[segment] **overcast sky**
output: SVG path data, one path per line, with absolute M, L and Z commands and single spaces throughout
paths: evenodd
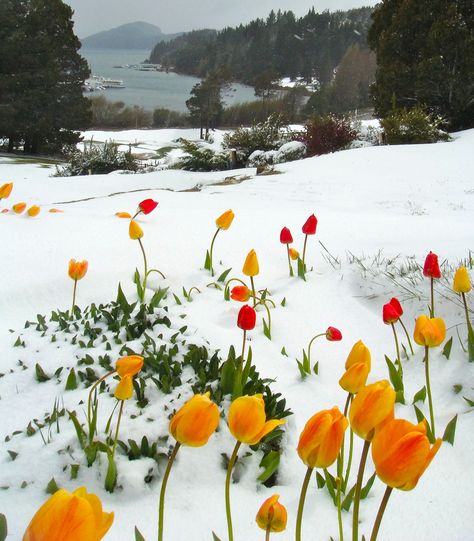
M 318 0 L 317 2 L 308 0 L 131 0 L 65 0 L 74 10 L 75 31 L 80 38 L 130 22 L 143 21 L 158 25 L 165 34 L 203 28 L 221 28 L 247 22 L 258 17 L 265 17 L 273 9 L 291 10 L 298 15 L 304 15 L 313 5 L 317 11 L 330 10 L 345 10 L 357 7 L 377 4 L 377 0 Z

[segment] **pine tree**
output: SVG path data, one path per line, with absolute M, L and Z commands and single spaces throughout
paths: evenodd
M 60 0 L 3 0 L 7 9 L 2 8 L 0 18 L 0 42 L 8 44 L 6 50 L 0 56 L 0 113 L 8 108 L 8 115 L 0 115 L 0 134 L 9 139 L 9 148 L 22 143 L 26 153 L 46 151 L 60 152 L 65 145 L 78 143 L 79 135 L 76 131 L 87 127 L 91 117 L 89 100 L 82 95 L 82 84 L 89 75 L 88 63 L 78 54 L 80 43 L 73 31 L 72 9 Z

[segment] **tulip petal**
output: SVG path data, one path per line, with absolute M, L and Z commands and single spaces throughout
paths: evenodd
M 261 431 L 250 441 L 246 442 L 250 445 L 254 445 L 261 441 L 263 438 L 277 427 L 285 423 L 285 420 L 276 419 L 266 421 Z
M 255 440 L 263 430 L 266 418 L 265 413 L 265 407 L 262 394 L 240 397 L 233 401 L 229 409 L 228 422 L 229 428 L 234 437 L 243 443 L 248 443 Z

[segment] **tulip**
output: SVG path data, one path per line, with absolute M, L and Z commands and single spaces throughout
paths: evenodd
M 384 512 L 393 488 L 406 491 L 412 490 L 438 451 L 442 441 L 439 437 L 431 448 L 426 432 L 426 421 L 415 425 L 403 419 L 397 419 L 389 422 L 374 436 L 372 447 L 372 456 L 378 477 L 385 483 L 387 487 L 376 518 L 370 540 L 375 541 L 378 533 Z
M 357 394 L 361 388 L 365 386 L 367 378 L 371 368 L 371 355 L 369 350 L 360 339 L 352 348 L 346 361 L 345 365 L 346 371 L 339 381 L 340 386 L 350 394 Z
M 280 243 L 285 244 L 286 246 L 287 254 L 289 269 L 290 277 L 294 276 L 293 269 L 291 264 L 290 255 L 290 251 L 289 244 L 293 242 L 293 238 L 290 231 L 287 227 L 285 227 L 281 230 L 280 235 Z
M 32 205 L 28 210 L 27 213 L 29 217 L 33 217 L 37 216 L 40 212 L 40 207 L 36 205 Z
M 399 343 L 395 327 L 395 323 L 400 320 L 400 317 L 403 311 L 399 302 L 396 298 L 392 298 L 390 302 L 383 305 L 382 315 L 384 324 L 391 325 L 394 337 L 396 348 L 396 352 L 397 356 L 396 361 L 398 367 L 398 371 L 403 385 L 403 372 L 400 353 Z
M 305 256 L 306 252 L 307 240 L 309 235 L 314 235 L 316 232 L 317 223 L 317 219 L 313 213 L 307 220 L 303 226 L 302 231 L 305 236 L 303 251 L 302 264 L 303 262 L 303 268 L 305 268 Z
M 244 286 L 237 286 L 233 287 L 231 291 L 230 296 L 232 299 L 240 302 L 244 302 L 248 301 L 251 296 L 251 292 L 250 290 L 247 286 L 243 285 Z
M 134 355 L 123 357 L 116 361 L 116 370 L 119 376 L 122 378 L 128 375 L 133 376 L 137 374 L 143 367 L 144 359 L 142 356 Z
M 470 362 L 474 362 L 474 332 L 469 316 L 469 312 L 466 295 L 471 289 L 471 285 L 467 269 L 462 266 L 458 268 L 455 274 L 453 285 L 453 290 L 461 295 L 464 304 L 466 321 L 468 332 L 468 354 Z
M 383 313 L 382 311 L 383 318 L 383 322 L 388 325 L 394 323 L 398 321 L 400 316 L 400 313 L 392 303 L 388 303 L 384 305 L 383 306 Z
M 100 500 L 96 495 L 87 492 L 86 488 L 81 487 L 70 493 L 64 489 L 57 490 L 38 510 L 27 527 L 23 537 L 23 541 L 100 541 L 111 527 L 114 519 L 114 513 L 103 512 Z
M 115 215 L 116 216 L 120 218 L 129 219 L 131 219 L 131 217 L 130 213 L 126 212 L 116 212 Z
M 258 512 L 256 518 L 257 523 L 260 528 L 267 532 L 267 541 L 269 538 L 269 532 L 281 532 L 286 529 L 287 521 L 287 510 L 283 505 L 279 503 L 279 495 L 274 494 L 263 503 Z
M 403 309 L 398 299 L 394 297 L 390 300 L 389 304 L 391 304 L 398 314 L 398 315 L 400 318 L 402 314 L 403 316 Z
M 239 449 L 241 444 L 256 445 L 268 434 L 278 426 L 286 422 L 280 419 L 266 420 L 265 405 L 262 394 L 257 394 L 252 396 L 247 395 L 239 397 L 232 402 L 229 409 L 228 420 L 228 424 L 230 431 L 237 441 L 228 464 L 225 487 L 225 499 L 229 541 L 233 541 L 233 534 L 230 501 L 230 481 L 232 470 L 236 461 Z
M 131 220 L 129 227 L 129 236 L 131 240 L 140 240 L 143 236 L 144 235 L 143 231 L 137 222 L 133 220 Z
M 52 213 L 62 213 L 63 211 L 63 210 L 55 208 L 52 208 L 47 212 Z
M 71 319 L 73 316 L 76 298 L 77 281 L 83 278 L 87 272 L 88 268 L 88 260 L 78 261 L 74 259 L 70 259 L 68 267 L 68 274 L 70 278 L 74 280 L 73 297 L 71 311 Z
M 337 328 L 329 326 L 325 332 L 316 335 L 309 341 L 307 353 L 303 348 L 303 363 L 299 363 L 300 369 L 305 373 L 309 375 L 311 374 L 311 348 L 315 340 L 320 337 L 325 336 L 328 341 L 340 341 L 342 338 L 342 334 Z M 318 373 L 317 370 L 318 363 L 316 363 L 314 369 L 315 373 Z
M 13 188 L 13 183 L 7 183 L 0 186 L 0 199 L 5 199 L 9 197 Z
M 231 225 L 234 218 L 233 210 L 229 209 L 218 217 L 215 222 L 217 229 L 213 237 L 211 242 L 210 249 L 206 251 L 206 255 L 204 267 L 207 270 L 211 271 L 211 276 L 214 276 L 213 261 L 213 250 L 215 241 L 219 231 L 229 229 Z
M 220 415 L 217 405 L 210 400 L 210 392 L 203 395 L 196 394 L 182 406 L 175 414 L 172 418 L 169 424 L 169 432 L 176 441 L 176 443 L 169 458 L 167 467 L 164 474 L 160 494 L 158 532 L 158 541 L 163 541 L 164 511 L 164 506 L 166 487 L 170 472 L 178 451 L 182 444 L 192 447 L 200 447 L 206 444 L 218 426 Z
M 234 218 L 234 213 L 230 208 L 217 218 L 215 222 L 218 229 L 226 230 L 230 228 L 231 225 Z
M 252 294 L 255 301 L 256 293 L 254 282 L 254 278 L 253 277 L 259 274 L 259 265 L 256 253 L 253 248 L 248 254 L 244 263 L 242 271 L 245 275 L 250 277 L 252 289 Z M 254 301 L 254 306 L 256 305 Z
M 244 305 L 240 310 L 238 316 L 237 322 L 237 326 L 243 330 L 246 331 L 254 329 L 256 322 L 256 312 L 252 307 L 248 305 Z
M 138 206 L 139 208 L 138 213 L 142 213 L 146 215 L 150 213 L 160 204 L 152 199 L 146 199 L 142 201 L 141 201 Z
M 23 213 L 26 207 L 26 203 L 24 202 L 20 202 L 15 204 L 14 204 L 12 208 L 15 214 L 19 214 Z
M 430 278 L 431 290 L 431 299 L 430 314 L 433 318 L 435 314 L 434 309 L 434 279 L 439 279 L 441 276 L 438 260 L 438 256 L 430 251 L 425 260 L 423 271 L 423 275 Z
M 295 261 L 296 260 L 299 258 L 299 254 L 298 250 L 297 250 L 293 248 L 289 248 L 289 252 L 291 260 Z
M 338 341 L 342 340 L 342 335 L 341 331 L 334 327 L 329 326 L 331 327 L 328 327 L 325 334 L 328 341 Z
M 133 395 L 133 383 L 131 375 L 126 375 L 121 378 L 115 390 L 114 395 L 118 400 L 124 401 L 130 399 Z
M 306 424 L 300 436 L 297 451 L 300 458 L 308 468 L 306 474 L 301 491 L 298 508 L 296 524 L 296 541 L 300 541 L 301 537 L 301 526 L 305 499 L 309 481 L 311 477 L 312 471 L 315 467 L 326 468 L 333 464 L 338 456 L 342 446 L 344 437 L 344 433 L 349 423 L 336 406 L 330 410 L 324 410 L 312 416 Z

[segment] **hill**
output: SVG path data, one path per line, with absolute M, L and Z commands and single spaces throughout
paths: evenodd
M 176 38 L 179 34 L 164 34 L 159 27 L 145 22 L 133 22 L 108 30 L 97 33 L 87 37 L 81 40 L 83 48 L 120 49 L 151 49 L 158 43 Z

